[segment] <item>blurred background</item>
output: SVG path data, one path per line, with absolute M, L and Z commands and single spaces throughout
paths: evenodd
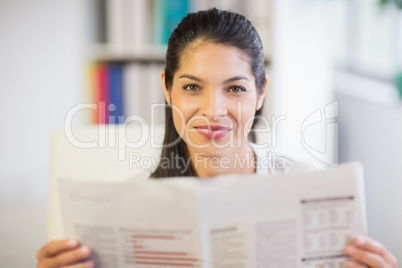
M 268 143 L 275 150 L 331 168 L 343 162 L 361 161 L 365 169 L 369 235 L 383 243 L 402 261 L 402 214 L 399 205 L 402 205 L 402 105 L 402 2 L 397 0 L 244 0 L 155 0 L 151 1 L 129 0 L 0 0 L 0 121 L 2 125 L 0 134 L 0 261 L 3 267 L 35 267 L 35 253 L 46 241 L 46 216 L 50 161 L 50 139 L 53 129 L 65 127 L 65 119 L 71 109 L 80 103 L 105 101 L 106 94 L 112 94 L 115 109 L 82 110 L 75 114 L 71 124 L 78 127 L 91 124 L 118 123 L 118 117 L 138 113 L 147 119 L 151 117 L 145 106 L 150 103 L 163 102 L 159 73 L 163 68 L 166 42 L 170 32 L 185 13 L 214 6 L 233 10 L 247 16 L 257 29 L 263 42 L 269 79 L 269 93 L 264 106 L 270 132 L 260 142 Z M 114 77 L 109 88 L 105 84 L 105 77 Z M 109 115 L 117 120 L 108 122 Z

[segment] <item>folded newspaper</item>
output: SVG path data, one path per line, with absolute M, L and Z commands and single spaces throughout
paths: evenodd
M 64 228 L 67 236 L 74 237 L 92 248 L 97 268 L 166 267 L 223 267 L 227 268 L 268 267 L 345 267 L 348 257 L 345 253 L 345 246 L 356 236 L 366 233 L 363 175 L 362 167 L 356 163 L 349 163 L 334 169 L 302 173 L 292 173 L 274 176 L 246 175 L 227 175 L 204 180 L 188 177 L 153 180 L 133 180 L 117 183 L 88 182 L 60 179 L 61 202 Z

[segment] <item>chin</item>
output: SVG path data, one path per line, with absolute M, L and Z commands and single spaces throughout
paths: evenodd
M 191 140 L 192 142 L 190 143 L 186 141 L 187 146 L 195 153 L 202 154 L 209 157 L 227 155 L 228 151 L 230 151 L 237 147 L 237 140 L 234 139 L 234 137 L 228 137 L 223 137 L 219 139 L 207 139 L 203 137 L 198 137 Z

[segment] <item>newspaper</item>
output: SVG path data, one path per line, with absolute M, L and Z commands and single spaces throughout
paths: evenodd
M 106 268 L 157 267 L 223 267 L 227 268 L 268 267 L 347 267 L 346 262 L 348 257 L 345 253 L 345 246 L 356 236 L 366 233 L 363 175 L 362 167 L 356 163 L 350 163 L 334 169 L 304 173 L 293 173 L 271 176 L 250 174 L 220 176 L 210 179 L 200 179 L 188 177 L 153 180 L 132 180 L 119 183 L 107 183 L 87 182 L 64 179 L 60 180 L 61 201 L 64 227 L 66 236 L 75 237 L 92 248 L 96 267 Z

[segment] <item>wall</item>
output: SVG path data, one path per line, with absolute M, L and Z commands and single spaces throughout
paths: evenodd
M 278 124 L 277 133 L 277 147 L 278 151 L 292 155 L 310 162 L 315 162 L 322 165 L 336 163 L 336 129 L 327 127 L 326 119 L 323 113 L 321 121 L 306 129 L 304 124 L 307 119 L 318 110 L 322 110 L 325 106 L 334 101 L 333 97 L 331 39 L 328 17 L 331 6 L 317 1 L 274 1 L 273 50 L 273 73 L 271 81 L 273 91 L 272 95 L 273 115 L 287 117 Z
M 365 170 L 366 195 L 367 203 L 368 231 L 370 236 L 384 244 L 401 262 L 402 258 L 402 213 L 400 207 L 402 203 L 402 167 L 401 163 L 402 155 L 402 105 L 390 106 L 379 105 L 344 95 L 338 93 L 339 107 L 339 158 L 341 162 L 352 161 L 359 161 L 363 163 Z
M 71 107 L 82 99 L 82 67 L 80 53 L 82 46 L 80 42 L 80 32 L 77 1 L 68 1 L 36 0 L 32 1 L 14 0 L 1 0 L 0 5 L 0 88 L 1 92 L 0 105 L 0 121 L 2 125 L 0 144 L 0 159 L 1 163 L 0 176 L 0 183 L 6 183 L 8 188 L 14 187 L 23 188 L 28 192 L 45 185 L 48 177 L 49 138 L 50 133 L 54 128 L 63 126 L 63 121 L 66 113 Z
M 63 127 L 65 114 L 74 105 L 83 99 L 82 70 L 81 54 L 82 44 L 79 0 L 0 0 L 0 120 L 1 124 L 0 139 L 0 256 L 1 266 L 10 268 L 31 267 L 36 266 L 35 253 L 46 242 L 46 210 L 47 186 L 49 175 L 49 148 L 51 131 L 58 127 Z

